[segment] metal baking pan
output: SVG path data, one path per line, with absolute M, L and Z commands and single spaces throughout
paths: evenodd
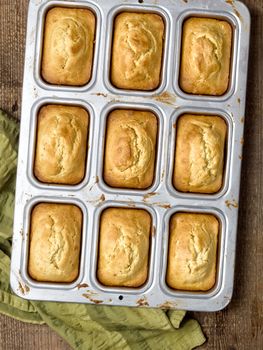
M 118 305 L 184 309 L 200 311 L 215 311 L 224 308 L 231 299 L 233 287 L 237 226 L 240 176 L 242 153 L 247 72 L 249 46 L 250 18 L 248 10 L 241 2 L 217 0 L 193 0 L 188 2 L 180 0 L 146 0 L 142 3 L 134 0 L 123 1 L 63 1 L 31 0 L 29 5 L 20 136 L 15 207 L 13 246 L 11 270 L 11 285 L 14 292 L 25 299 Z M 90 114 L 89 140 L 85 178 L 77 186 L 49 185 L 40 182 L 34 177 L 33 166 L 38 110 L 47 103 L 77 105 L 85 108 Z M 106 119 L 109 112 L 117 108 L 143 109 L 152 111 L 158 119 L 158 138 L 155 181 L 148 190 L 116 189 L 110 188 L 103 180 L 103 153 Z M 42 283 L 32 280 L 27 272 L 29 241 L 30 215 L 32 209 L 38 202 L 72 203 L 78 205 L 83 213 L 83 224 L 79 279 L 70 284 Z M 107 207 L 136 207 L 145 209 L 152 215 L 152 229 L 148 280 L 139 288 L 112 288 L 101 285 L 96 277 L 97 255 L 100 214 Z M 189 194 L 176 191 L 172 185 L 175 133 L 173 126 L 179 116 L 185 112 L 218 115 L 224 118 L 228 127 L 223 188 L 216 194 Z M 92 79 L 87 85 L 80 87 L 57 86 L 48 84 L 41 78 L 41 64 L 43 32 L 46 11 L 55 6 L 89 8 L 96 15 L 96 35 Z M 156 90 L 143 92 L 116 89 L 109 80 L 112 35 L 114 18 L 121 11 L 149 12 L 160 14 L 165 24 L 164 52 L 160 86 Z M 222 97 L 190 95 L 183 92 L 178 83 L 182 28 L 183 21 L 190 16 L 197 16 L 226 19 L 233 27 L 233 39 L 231 69 L 229 89 Z M 170 216 L 177 211 L 211 213 L 218 218 L 220 225 L 217 265 L 217 274 L 215 286 L 207 292 L 174 291 L 165 283 Z

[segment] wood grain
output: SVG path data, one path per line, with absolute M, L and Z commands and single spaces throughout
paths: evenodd
M 0 349 L 3 350 L 71 350 L 71 347 L 59 336 L 54 332 L 46 325 L 35 325 L 24 323 L 2 315 L 0 315 Z
M 248 87 L 245 132 L 245 140 L 242 171 L 241 194 L 239 206 L 239 221 L 237 249 L 235 287 L 232 301 L 226 309 L 220 312 L 212 313 L 190 313 L 190 315 L 198 319 L 208 339 L 207 343 L 199 349 L 228 350 L 262 350 L 263 338 L 262 322 L 263 288 L 262 282 L 263 270 L 262 258 L 263 254 L 262 236 L 263 226 L 263 93 L 262 85 L 263 61 L 263 0 L 247 0 L 243 3 L 248 4 L 252 17 L 251 48 Z M 19 118 L 21 107 L 21 95 L 27 8 L 28 0 L 0 0 L 0 106 L 6 111 Z M 71 349 L 59 336 L 46 326 L 29 325 L 4 316 L 0 316 L 0 350 L 50 350 Z

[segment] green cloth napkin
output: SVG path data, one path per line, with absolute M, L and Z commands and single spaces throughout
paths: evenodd
M 11 290 L 9 283 L 10 260 L 13 214 L 15 179 L 19 125 L 0 110 L 0 312 L 22 321 L 40 324 L 46 323 L 66 340 L 74 349 L 87 350 L 119 350 L 146 350 L 150 349 L 163 350 L 188 350 L 205 343 L 205 338 L 197 321 L 191 319 L 183 320 L 186 312 L 178 310 L 169 310 L 121 307 L 89 305 L 83 304 L 27 301 L 14 295 Z

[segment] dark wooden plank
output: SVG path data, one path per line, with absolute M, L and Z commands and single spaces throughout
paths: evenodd
M 262 63 L 263 41 L 263 0 L 244 0 L 250 9 L 252 17 L 252 29 L 250 61 L 245 130 L 245 139 L 242 174 L 241 195 L 239 206 L 240 213 L 238 233 L 235 288 L 232 302 L 225 310 L 215 313 L 189 313 L 198 319 L 209 341 L 200 349 L 227 350 L 245 350 L 249 349 L 258 350 L 262 349 L 263 339 L 262 321 L 263 289 L 262 281 L 263 271 L 262 257 L 263 253 L 262 241 L 263 215 L 263 143 L 263 98 L 262 79 L 263 67 Z M 27 8 L 28 0 L 0 0 L 0 106 L 18 119 L 21 108 L 21 95 Z M 28 350 L 32 349 L 45 350 L 66 350 L 70 347 L 56 334 L 46 326 L 29 325 L 0 315 L 0 350 Z
M 23 70 L 25 37 L 26 29 L 26 19 L 28 3 L 28 0 L 17 0 L 13 1 L 7 0 L 1 0 L 0 3 L 0 106 L 8 112 L 18 118 L 20 114 L 21 106 L 21 94 Z
M 71 348 L 68 344 L 47 326 L 45 325 L 35 325 L 23 323 L 8 317 L 1 315 L 0 318 L 0 349 L 3 350 L 64 350 L 70 350 Z

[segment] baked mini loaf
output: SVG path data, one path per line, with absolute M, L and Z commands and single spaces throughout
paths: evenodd
M 94 15 L 89 9 L 55 7 L 47 12 L 45 23 L 42 64 L 42 76 L 46 82 L 53 84 L 79 86 L 83 85 L 89 82 L 91 75 L 93 59 L 93 50 L 95 38 L 95 26 L 96 20 Z
M 85 169 L 87 149 L 87 140 L 89 116 L 86 110 L 80 107 L 64 105 L 46 105 L 39 110 L 38 121 L 36 149 L 34 168 L 34 174 L 41 182 L 73 185 L 79 183 L 83 178 L 85 174 Z
M 225 122 L 221 117 L 215 116 L 205 116 L 185 114 L 179 118 L 176 128 L 177 129 L 176 142 L 175 162 L 173 178 L 174 187 L 178 190 L 183 192 L 214 193 L 220 190 L 222 186 L 224 159 L 224 149 L 227 127 Z
M 215 216 L 210 214 L 184 213 L 177 213 L 172 216 L 170 223 L 169 249 L 168 258 L 168 263 L 166 279 L 168 285 L 174 289 L 190 291 L 206 291 L 212 288 L 215 284 L 216 272 L 217 248 L 218 235 L 219 227 L 219 223 Z
M 154 177 L 157 129 L 157 118 L 152 112 L 135 110 L 113 110 L 108 117 L 107 123 L 104 164 L 104 179 L 107 184 L 112 187 L 133 188 L 144 189 L 152 185 Z
M 186 20 L 183 25 L 182 48 L 180 78 L 180 85 L 183 90 L 188 93 L 194 94 L 217 95 L 221 95 L 225 93 L 229 84 L 230 62 L 232 34 L 232 29 L 230 24 L 226 21 L 208 18 L 195 18 L 193 17 Z
M 118 88 L 125 89 L 148 90 L 152 90 L 158 87 L 160 83 L 164 34 L 164 24 L 161 16 L 156 14 L 146 13 L 123 12 L 115 17 L 111 67 L 111 82 Z
M 65 282 L 69 283 L 74 281 L 79 274 L 80 249 L 82 225 L 82 212 L 77 206 L 69 204 L 39 203 L 33 209 L 31 215 L 29 258 L 28 271 L 30 276 L 35 280 L 45 282 Z
M 97 277 L 102 284 L 108 286 L 115 286 L 138 287 L 145 283 L 148 275 L 149 243 L 151 228 L 151 218 L 148 212 L 141 209 L 107 208 L 101 215 L 100 227 L 98 264 Z

